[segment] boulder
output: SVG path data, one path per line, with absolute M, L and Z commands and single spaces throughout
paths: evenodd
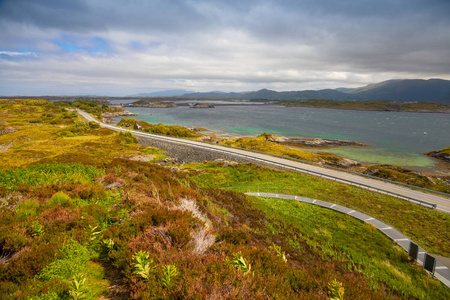
M 11 133 L 18 131 L 17 129 L 13 127 L 8 126 L 6 127 L 2 130 L 0 130 L 0 135 Z
M 354 160 L 348 159 L 343 159 L 338 162 L 338 166 L 343 168 L 347 168 L 356 166 L 360 166 L 362 164 L 359 162 Z

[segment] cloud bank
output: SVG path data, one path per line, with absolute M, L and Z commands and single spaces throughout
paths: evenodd
M 445 0 L 409 0 L 387 1 L 346 0 L 338 1 L 266 0 L 214 1 L 190 0 L 158 1 L 77 0 L 3 0 L 0 4 L 0 95 L 33 95 L 78 94 L 123 95 L 167 89 L 180 88 L 199 91 L 219 90 L 238 91 L 268 88 L 279 90 L 297 90 L 357 86 L 393 78 L 450 78 L 450 2 Z

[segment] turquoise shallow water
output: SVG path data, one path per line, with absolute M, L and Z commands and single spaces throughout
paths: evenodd
M 446 114 L 360 111 L 291 107 L 285 107 L 276 105 L 240 106 L 217 106 L 212 109 L 193 109 L 183 106 L 172 108 L 128 108 L 129 111 L 142 114 L 137 119 L 152 123 L 176 124 L 184 126 L 203 127 L 213 130 L 225 135 L 238 136 L 255 136 L 265 132 L 291 137 L 316 137 L 352 140 L 371 145 L 367 148 L 337 148 L 322 150 L 367 163 L 386 163 L 395 164 L 407 167 L 433 170 L 435 163 L 431 158 L 422 155 L 421 153 L 450 146 L 450 115 Z

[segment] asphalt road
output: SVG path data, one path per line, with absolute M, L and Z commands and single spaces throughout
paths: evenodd
M 404 186 L 394 184 L 341 171 L 294 161 L 291 160 L 264 154 L 212 144 L 191 140 L 164 136 L 126 129 L 103 123 L 97 120 L 89 114 L 81 110 L 77 110 L 79 114 L 89 121 L 99 122 L 102 127 L 124 132 L 131 131 L 135 136 L 151 137 L 151 138 L 210 150 L 234 155 L 271 165 L 329 179 L 340 182 L 357 186 L 382 193 L 393 195 L 427 207 L 431 204 L 435 204 L 437 210 L 450 214 L 450 198 L 443 196 L 412 189 Z

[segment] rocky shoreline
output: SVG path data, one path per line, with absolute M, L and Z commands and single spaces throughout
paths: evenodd
M 426 155 L 440 160 L 445 162 L 449 162 L 450 164 L 450 147 L 439 150 L 423 153 Z
M 133 113 L 125 110 L 121 110 L 123 111 L 102 113 L 102 117 L 105 123 L 112 123 L 112 119 L 114 118 L 123 116 L 124 117 L 137 116 L 141 115 L 137 113 Z
M 211 104 L 206 104 L 196 103 L 194 104 L 189 106 L 189 108 L 215 108 L 215 106 Z
M 179 106 L 176 103 L 172 102 L 145 102 L 147 103 L 140 102 L 138 101 L 127 106 L 136 107 L 155 108 L 170 108 Z
M 289 146 L 303 147 L 312 148 L 323 148 L 342 147 L 346 146 L 357 147 L 365 147 L 369 146 L 369 145 L 353 141 L 337 139 L 310 138 L 291 138 L 280 136 L 271 135 L 267 135 L 266 140 Z

